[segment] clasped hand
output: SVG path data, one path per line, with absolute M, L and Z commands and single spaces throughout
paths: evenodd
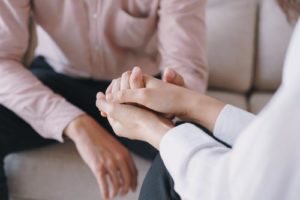
M 162 137 L 174 126 L 170 118 L 165 117 L 168 116 L 177 116 L 183 118 L 185 118 L 188 112 L 183 104 L 186 100 L 186 96 L 191 91 L 184 88 L 184 82 L 181 76 L 174 71 L 175 70 L 168 69 L 169 77 L 173 79 L 172 84 L 160 80 L 143 74 L 140 68 L 136 67 L 131 71 L 124 72 L 121 77 L 112 81 L 105 94 L 101 93 L 97 93 L 97 99 L 96 104 L 100 111 L 102 116 L 107 117 L 113 129 L 117 135 L 131 139 L 143 140 L 149 143 L 158 149 Z

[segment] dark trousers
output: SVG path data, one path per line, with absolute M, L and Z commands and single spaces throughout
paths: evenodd
M 110 83 L 110 81 L 96 81 L 89 79 L 81 79 L 73 78 L 54 72 L 49 64 L 45 62 L 44 58 L 40 57 L 35 59 L 30 67 L 30 71 L 47 86 L 55 92 L 66 98 L 69 102 L 83 110 L 96 120 L 103 127 L 111 133 L 113 133 L 111 127 L 106 119 L 101 117 L 95 105 L 95 101 L 96 93 L 100 91 L 104 92 Z M 3 160 L 9 153 L 41 147 L 56 142 L 56 141 L 43 138 L 28 124 L 11 111 L 0 105 L 0 200 L 8 200 L 8 192 L 5 175 L 3 167 Z M 153 159 L 157 153 L 155 149 L 146 143 L 138 141 L 132 141 L 124 138 L 120 138 L 113 134 L 120 142 L 133 152 L 144 158 Z
M 181 200 L 180 196 L 177 194 L 174 188 L 174 182 L 171 176 L 165 166 L 159 153 L 154 160 L 151 167 L 148 172 L 143 183 L 140 194 L 139 199 L 140 200 Z M 202 129 L 207 134 L 225 146 L 229 148 L 231 148 L 230 146 L 217 138 L 215 138 L 211 132 L 209 130 L 202 126 L 198 124 L 193 124 L 195 125 L 200 129 Z M 176 125 L 179 125 L 186 122 L 181 122 Z
M 174 184 L 173 180 L 171 176 L 167 170 L 159 154 L 158 154 L 153 162 L 151 167 L 147 174 L 142 186 L 139 198 L 139 200 L 180 200 L 180 199 L 179 195 L 175 192 L 174 188 Z

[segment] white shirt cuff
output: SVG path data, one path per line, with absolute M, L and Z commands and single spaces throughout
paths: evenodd
M 226 105 L 223 109 L 219 115 L 215 124 L 214 130 L 213 133 L 215 137 L 228 144 L 229 145 L 233 146 L 234 143 L 241 132 L 252 122 L 255 117 L 255 115 L 231 105 Z
M 184 164 L 186 159 L 189 159 L 191 153 L 193 153 L 189 151 L 195 148 L 193 147 L 201 146 L 201 144 L 207 144 L 213 142 L 219 143 L 216 141 L 201 129 L 192 124 L 186 123 L 174 128 L 167 132 L 162 139 L 160 143 L 160 153 L 163 160 L 166 166 L 170 172 L 179 170 L 180 166 Z M 172 169 L 170 168 L 172 165 Z

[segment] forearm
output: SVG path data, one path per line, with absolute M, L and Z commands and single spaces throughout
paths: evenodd
M 32 10 L 31 4 L 29 0 L 25 0 L 23 1 L 0 1 L 0 75 L 0 104 L 6 107 L 15 113 L 23 119 L 35 129 L 40 134 L 44 137 L 55 139 L 62 141 L 62 133 L 65 126 L 77 116 L 81 114 L 82 111 L 69 103 L 62 97 L 54 93 L 42 83 L 20 63 L 28 47 L 29 36 L 28 25 L 29 17 Z
M 167 120 L 162 120 L 155 122 L 157 123 L 144 123 L 144 127 L 145 133 L 144 133 L 142 138 L 141 139 L 146 142 L 147 142 L 157 149 L 159 150 L 160 143 L 163 137 L 167 132 L 173 128 L 174 128 L 174 125 L 170 121 L 166 119 Z M 152 124 L 152 126 L 150 125 Z
M 210 137 L 202 130 L 191 124 L 184 124 L 171 130 L 164 136 L 160 145 L 160 153 L 165 164 L 175 183 L 175 189 L 183 199 L 207 199 L 211 200 L 220 199 L 244 199 L 247 192 L 249 199 L 271 199 L 278 196 L 293 196 L 292 199 L 300 196 L 295 192 L 298 185 L 299 175 L 299 162 L 299 141 L 300 137 L 297 133 L 298 122 L 297 118 L 299 109 L 295 109 L 296 102 L 292 107 L 296 112 L 289 110 L 286 112 L 275 107 L 272 108 L 274 112 L 266 112 L 257 119 L 244 131 L 234 147 L 230 149 L 221 144 Z M 289 118 L 286 126 L 282 126 L 282 120 Z M 284 103 L 285 110 L 289 105 Z
M 44 137 L 62 141 L 62 137 L 63 129 L 75 118 L 84 113 L 80 109 L 67 102 L 64 98 L 56 94 L 43 84 L 28 70 L 18 62 L 0 59 L 0 76 L 2 77 L 0 80 L 0 103 L 15 113 L 23 119 L 35 129 L 40 134 Z
M 219 143 L 209 136 L 202 130 L 191 124 L 183 124 L 169 131 L 163 138 L 160 144 L 160 153 L 166 167 L 171 175 L 175 183 L 175 189 L 181 197 L 183 199 L 209 199 L 207 200 L 224 199 L 221 195 L 229 191 L 230 186 L 228 183 L 228 156 L 231 150 L 223 145 Z
M 218 100 L 208 96 L 191 91 L 187 91 L 186 95 L 185 96 L 186 100 L 183 102 L 185 109 L 184 117 L 182 118 L 186 118 L 190 121 L 200 124 L 206 128 L 211 132 L 213 132 L 214 127 L 218 117 L 225 105 L 224 103 Z

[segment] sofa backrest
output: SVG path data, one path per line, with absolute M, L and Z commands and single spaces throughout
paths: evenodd
M 285 56 L 286 52 L 293 30 L 293 24 L 289 23 L 286 17 L 283 12 L 279 7 L 275 0 L 261 0 L 259 8 L 258 24 L 257 41 L 258 39 L 257 48 L 257 63 L 255 71 L 254 86 L 256 90 L 263 91 L 275 91 L 281 83 L 282 70 Z
M 227 90 L 231 92 L 247 93 L 252 89 L 262 91 L 269 91 L 273 92 L 280 86 L 283 63 L 286 51 L 293 29 L 293 25 L 289 24 L 285 16 L 275 0 L 232 0 L 228 1 L 220 0 L 209 0 L 207 15 L 208 33 L 208 59 L 210 70 L 209 87 L 213 89 Z
M 228 1 L 220 0 L 209 0 L 207 12 L 208 40 L 208 59 L 210 70 L 209 87 L 215 89 L 227 90 L 237 92 L 246 93 L 251 87 L 253 72 L 255 50 L 257 5 L 257 0 L 232 0 Z

